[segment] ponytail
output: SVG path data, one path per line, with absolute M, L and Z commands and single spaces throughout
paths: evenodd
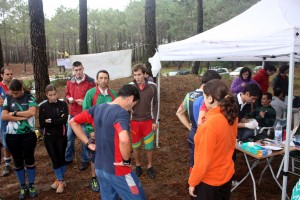
M 226 118 L 229 124 L 232 125 L 235 121 L 238 116 L 238 106 L 237 106 L 235 97 L 232 95 L 227 95 L 218 103 L 221 109 L 221 111 Z

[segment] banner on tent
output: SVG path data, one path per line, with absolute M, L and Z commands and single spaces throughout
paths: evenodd
M 57 59 L 57 66 L 63 66 L 67 69 L 72 69 L 72 66 L 70 62 L 70 59 Z
M 72 63 L 76 61 L 80 61 L 83 64 L 84 68 L 84 72 L 89 76 L 93 78 L 95 78 L 96 75 L 99 70 L 107 70 L 110 75 L 110 79 L 114 79 L 127 77 L 131 76 L 131 67 L 132 53 L 132 49 L 128 49 L 130 50 L 122 50 L 118 51 L 106 52 L 94 54 L 72 55 L 70 57 L 70 63 Z

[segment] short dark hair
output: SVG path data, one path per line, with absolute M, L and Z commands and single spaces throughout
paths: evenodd
M 247 81 L 251 81 L 250 80 L 252 76 L 252 73 L 250 69 L 251 68 L 245 67 L 243 67 L 240 72 L 239 78 L 240 77 L 242 80 L 243 78 L 242 74 L 246 72 L 250 73 L 249 74 L 247 80 Z
M 266 72 L 268 69 L 268 71 L 272 71 L 276 72 L 277 70 L 275 66 L 272 64 L 269 63 L 265 64 L 264 68 Z
M 284 64 L 283 66 L 282 64 L 279 68 L 279 73 L 283 73 L 287 70 L 289 69 L 289 65 Z
M 108 81 L 110 78 L 109 73 L 105 70 L 101 70 L 97 72 L 96 79 L 97 80 L 100 73 L 106 73 L 108 76 Z
M 272 100 L 272 94 L 268 92 L 267 92 L 262 95 L 266 95 L 268 99 L 268 100 Z
M 3 76 L 6 69 L 7 70 L 12 71 L 13 69 L 9 67 L 5 66 L 7 67 L 2 67 L 0 72 Z
M 273 89 L 274 95 L 274 96 L 278 97 L 282 94 L 284 93 L 282 89 L 280 88 L 275 88 Z
M 145 74 L 147 70 L 147 68 L 141 63 L 134 65 L 133 70 L 132 68 L 132 72 L 137 72 L 135 71 L 141 70 L 143 74 Z
M 73 67 L 78 67 L 82 66 L 82 63 L 80 61 L 76 61 L 74 62 L 73 63 Z
M 14 91 L 21 91 L 23 88 L 23 83 L 22 81 L 17 79 L 13 79 L 10 83 L 9 88 L 9 90 Z
M 57 89 L 54 85 L 50 84 L 46 86 L 45 91 L 46 95 L 49 91 L 57 91 Z
M 118 91 L 118 96 L 123 97 L 128 97 L 132 95 L 133 95 L 134 98 L 133 101 L 137 101 L 140 100 L 140 95 L 138 90 L 134 85 L 126 84 L 127 85 L 123 85 Z
M 203 74 L 202 79 L 202 84 L 205 84 L 209 81 L 215 79 L 221 79 L 221 77 L 219 73 L 214 70 L 208 70 Z
M 250 96 L 254 96 L 259 97 L 261 96 L 261 90 L 257 84 L 249 84 L 244 88 L 243 93 L 243 94 L 247 94 L 245 93 L 249 92 Z

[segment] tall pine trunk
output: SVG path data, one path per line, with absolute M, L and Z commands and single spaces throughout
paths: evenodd
M 203 0 L 197 0 L 197 34 L 202 33 L 203 31 Z M 200 66 L 200 61 L 195 61 L 193 65 L 191 73 L 194 74 L 198 74 Z
M 32 49 L 32 58 L 34 74 L 35 83 L 36 97 L 37 101 L 40 102 L 45 99 L 45 93 L 44 91 L 46 86 L 50 83 L 49 78 L 47 65 L 46 42 L 45 36 L 44 17 L 43 8 L 43 4 L 42 0 L 28 0 L 29 11 L 30 21 L 30 34 Z
M 144 60 L 149 71 L 151 72 L 151 66 L 149 62 L 148 63 L 148 58 L 154 56 L 157 46 L 156 31 L 156 11 L 155 13 L 156 7 L 156 0 L 145 0 L 145 55 Z
M 79 44 L 80 42 L 79 49 L 79 53 L 82 54 L 88 54 L 88 50 L 87 35 L 87 0 L 79 0 L 79 13 L 80 17 L 79 38 Z

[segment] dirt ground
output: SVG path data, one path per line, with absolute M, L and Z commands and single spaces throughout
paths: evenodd
M 196 76 L 190 75 L 185 76 L 167 77 L 162 77 L 161 82 L 160 131 L 158 148 L 154 148 L 154 166 L 157 172 L 157 178 L 153 180 L 149 179 L 145 173 L 140 178 L 147 197 L 150 200 L 162 199 L 175 200 L 181 200 L 190 199 L 187 182 L 188 178 L 189 160 L 188 145 L 187 141 L 188 131 L 180 122 L 175 114 L 177 109 L 187 92 L 191 91 L 199 87 L 200 81 Z M 66 179 L 67 187 L 63 194 L 57 194 L 50 188 L 50 184 L 56 179 L 52 170 L 50 159 L 45 149 L 43 141 L 39 140 L 37 145 L 35 154 L 37 173 L 35 185 L 39 193 L 37 199 L 54 199 L 58 200 L 75 199 L 99 199 L 100 195 L 91 191 L 89 187 L 90 179 L 90 174 L 89 169 L 83 172 L 79 171 L 80 159 L 80 144 L 78 140 L 76 142 L 76 159 L 74 163 L 67 167 Z M 281 199 L 281 191 L 272 178 L 269 170 L 267 170 L 260 185 L 257 184 L 257 195 L 259 200 L 271 199 L 274 200 Z M 0 177 L 0 199 L 18 199 L 19 189 L 16 176 L 13 172 L 9 177 Z M 249 176 L 246 181 L 232 193 L 231 199 L 236 200 L 242 200 L 253 199 L 253 187 L 251 178 Z M 247 172 L 247 168 L 242 154 L 238 152 L 236 166 L 236 177 L 239 181 Z M 23 69 L 21 65 L 14 67 L 14 77 L 29 76 L 31 71 L 29 66 L 25 75 Z M 132 78 L 124 78 L 126 79 L 115 80 L 110 82 L 111 87 L 116 90 L 122 85 L 132 80 Z M 293 187 L 299 178 L 291 174 L 288 179 L 288 195 L 290 196 Z M 271 164 L 276 174 L 283 156 L 277 156 Z M 254 177 L 258 180 L 265 163 L 262 163 L 254 169 Z M 64 88 L 60 88 L 60 97 L 63 97 L 63 92 Z M 143 165 L 147 164 L 143 153 Z M 51 68 L 50 75 L 56 70 Z M 282 183 L 282 175 L 278 180 Z M 3 159 L 1 165 L 1 170 L 3 166 Z

